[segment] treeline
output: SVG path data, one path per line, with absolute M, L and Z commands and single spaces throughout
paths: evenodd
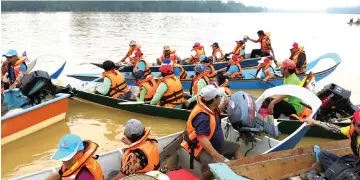
M 348 14 L 360 14 L 360 6 L 356 6 L 358 7 L 353 7 L 337 8 L 330 8 L 325 11 L 328 13 L 333 13 Z
M 64 11 L 79 12 L 145 12 L 263 12 L 267 10 L 265 8 L 249 6 L 245 6 L 244 4 L 231 1 L 222 4 L 221 0 L 212 1 L 202 0 L 201 1 L 196 1 L 1 1 L 1 11 L 7 11 L 20 12 L 24 11 L 43 12 L 60 12 Z

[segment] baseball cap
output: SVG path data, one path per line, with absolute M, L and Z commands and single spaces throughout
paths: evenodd
M 159 69 L 160 72 L 165 74 L 169 74 L 173 73 L 173 69 L 172 65 L 168 64 L 163 64 L 165 65 L 161 65 Z
M 212 47 L 213 46 L 217 46 L 218 48 L 219 44 L 216 42 L 215 42 L 210 46 Z
M 143 135 L 144 131 L 144 127 L 141 122 L 142 121 L 140 121 L 136 119 L 131 119 L 129 120 L 128 120 L 125 126 L 124 134 L 126 137 L 130 137 L 130 138 L 134 136 L 138 137 L 142 135 Z
M 194 47 L 198 47 L 202 45 L 198 42 L 195 42 L 194 45 Z
M 259 65 L 260 63 L 264 63 L 264 61 L 267 65 L 270 61 L 270 58 L 268 57 L 263 57 L 262 59 L 258 61 Z
M 284 61 L 280 62 L 277 63 L 278 66 L 283 67 L 290 69 L 295 69 L 296 67 L 296 65 L 294 61 L 289 59 L 285 59 Z
M 298 48 L 299 47 L 297 42 L 294 42 L 291 49 L 296 48 Z
M 358 109 L 354 112 L 353 117 L 353 123 L 357 125 L 360 125 L 360 109 Z
M 170 46 L 169 45 L 165 45 L 164 47 L 163 45 L 163 51 L 168 50 L 170 50 Z
M 210 68 L 202 64 L 197 64 L 196 66 L 195 64 L 194 71 L 195 71 L 199 73 L 206 72 L 204 71 L 210 70 Z
M 131 40 L 129 44 L 129 46 L 131 46 L 136 45 L 136 41 L 132 40 Z
M 244 44 L 244 41 L 242 40 L 238 40 L 240 41 L 234 41 L 239 44 Z
M 201 96 L 203 100 L 208 101 L 213 99 L 217 96 L 219 96 L 223 94 L 224 93 L 224 89 L 217 88 L 213 85 L 208 85 L 203 88 L 202 88 L 200 92 L 200 96 Z
M 71 159 L 77 152 L 83 150 L 84 148 L 83 142 L 79 136 L 75 134 L 66 134 L 60 139 L 59 144 L 58 150 L 52 155 L 51 159 L 59 160 L 63 161 L 67 161 Z
M 3 54 L 3 56 L 7 57 L 18 56 L 18 54 L 16 50 L 12 49 L 8 50 L 6 54 Z

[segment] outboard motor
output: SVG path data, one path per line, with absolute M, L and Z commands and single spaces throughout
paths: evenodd
M 352 116 L 354 112 L 359 108 L 357 107 L 351 103 L 350 99 L 351 91 L 349 91 L 335 84 L 331 83 L 331 84 L 326 85 L 321 91 L 317 93 L 317 95 L 322 102 L 322 104 L 319 110 L 319 112 L 316 118 L 317 119 L 321 121 L 330 122 L 335 121 L 339 119 Z
M 44 99 L 45 97 L 44 93 L 46 93 L 46 90 L 50 88 L 52 86 L 51 79 L 49 75 L 46 71 L 42 71 L 38 70 L 38 71 L 31 72 L 31 73 L 23 77 L 23 78 L 19 86 L 20 91 L 23 95 L 28 97 L 29 101 L 27 104 L 32 104 L 32 105 L 41 103 L 41 99 Z
M 262 118 L 262 116 L 258 113 L 254 98 L 248 94 L 242 91 L 239 91 L 231 95 L 229 104 L 227 108 L 228 118 L 233 128 L 237 130 L 241 135 L 245 135 L 247 137 L 254 137 L 254 135 L 261 132 L 265 132 L 271 136 L 277 138 L 280 136 L 280 133 L 277 126 L 271 122 L 270 123 Z

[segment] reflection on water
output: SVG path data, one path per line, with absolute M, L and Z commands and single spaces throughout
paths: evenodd
M 99 144 L 98 154 L 123 147 L 125 145 L 115 140 L 115 136 L 119 133 L 123 134 L 124 126 L 127 120 L 134 118 L 141 120 L 144 126 L 150 128 L 154 137 L 159 137 L 178 132 L 184 129 L 185 121 L 172 119 L 171 120 L 157 117 L 141 115 L 93 104 L 70 100 L 69 103 L 69 109 L 67 115 L 67 119 L 54 125 L 15 141 L 2 146 L 1 156 L 2 158 L 2 178 L 7 178 L 26 174 L 62 164 L 58 161 L 50 160 L 51 155 L 56 151 L 58 140 L 65 134 L 70 133 L 74 133 L 78 135 L 84 140 L 91 140 Z

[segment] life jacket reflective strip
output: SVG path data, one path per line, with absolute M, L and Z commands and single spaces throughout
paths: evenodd
M 266 52 L 269 53 L 270 51 L 270 49 L 266 42 L 267 42 L 268 39 L 270 42 L 270 37 L 269 39 L 270 33 L 266 33 L 264 37 L 260 39 L 261 47 L 262 52 Z
M 137 50 L 141 48 L 141 45 L 140 44 L 136 44 L 136 46 L 134 50 L 130 49 L 132 48 L 130 46 L 126 56 L 129 57 L 131 63 L 134 64 L 135 62 L 135 58 L 134 60 L 135 55 L 134 54 Z
M 145 66 L 144 77 L 145 77 L 149 75 L 151 75 L 151 71 L 149 66 L 146 60 L 145 59 L 141 59 L 137 61 L 134 68 L 135 68 L 135 72 L 138 72 L 139 71 L 138 67 L 138 63 L 142 61 L 143 63 L 144 61 L 146 68 Z
M 191 90 L 191 95 L 195 95 L 198 94 L 199 90 L 198 89 L 198 83 L 200 79 L 204 79 L 207 85 L 209 85 L 210 82 L 207 74 L 210 72 L 206 71 L 194 77 L 193 78 L 191 87 L 193 87 L 189 90 Z
M 110 97 L 117 98 L 121 95 L 122 95 L 130 91 L 126 83 L 126 81 L 122 74 L 119 71 L 115 70 L 111 70 L 103 73 L 103 77 L 106 77 L 110 79 L 111 81 L 111 87 L 108 94 Z
M 360 156 L 360 149 L 358 144 L 357 143 L 357 139 L 359 135 L 356 131 L 354 126 L 355 125 L 351 124 L 349 132 L 349 136 L 348 137 L 350 140 L 350 145 L 354 155 L 358 156 L 359 158 Z
M 214 62 L 215 61 L 219 61 L 217 60 L 222 61 L 225 59 L 225 56 L 223 52 L 220 47 L 218 48 L 215 49 L 215 51 L 214 49 L 212 54 Z M 216 52 L 220 52 L 221 54 L 221 56 L 218 60 L 216 54 L 218 53 Z
M 102 170 L 100 165 L 94 157 L 93 157 L 96 152 L 96 151 L 99 146 L 95 143 L 91 141 L 84 141 L 84 145 L 85 145 L 83 156 L 77 161 L 75 163 L 71 168 L 66 170 L 64 166 L 61 167 L 61 179 L 64 180 L 75 180 L 82 169 L 84 167 L 86 167 L 94 178 L 94 179 L 98 180 L 102 180 L 104 179 Z
M 147 91 L 147 93 L 146 93 L 144 101 L 151 101 L 156 91 L 157 85 L 155 80 L 153 76 L 151 75 L 147 76 L 144 80 L 139 80 L 139 90 L 140 88 L 140 91 L 143 86 Z
M 288 59 L 292 59 L 295 63 L 297 66 L 298 60 L 298 56 L 302 53 L 304 53 L 304 48 L 302 45 L 297 52 Z M 296 74 L 300 74 L 306 72 L 307 59 L 306 61 L 306 58 L 302 66 L 299 68 L 296 67 Z
M 211 111 L 202 101 L 200 95 L 197 99 L 197 103 L 194 108 L 191 112 L 187 122 L 185 130 L 183 134 L 184 134 L 184 139 L 181 145 L 185 150 L 189 152 L 191 157 L 190 162 L 190 166 L 192 170 L 193 164 L 193 160 L 199 156 L 199 154 L 203 149 L 203 145 L 200 143 L 198 143 L 195 127 L 193 127 L 193 121 L 196 116 L 200 113 L 206 113 L 210 118 L 210 134 L 206 138 L 210 140 L 213 136 L 216 128 L 216 112 Z
M 216 71 L 212 63 L 202 63 L 211 69 L 210 70 L 210 71 L 207 75 L 207 77 L 212 78 L 216 76 Z
M 170 49 L 170 57 L 169 57 L 172 62 L 175 63 L 176 63 L 176 50 L 172 49 Z M 163 53 L 160 59 L 161 59 L 161 61 L 162 63 L 165 59 L 165 54 Z
M 265 77 L 268 77 L 270 74 L 270 70 L 269 72 L 271 65 L 271 60 L 268 64 L 267 63 L 263 69 L 261 66 L 261 64 L 258 64 L 257 69 L 257 70 L 261 70 L 262 69 L 262 73 L 264 73 Z
M 231 95 L 232 93 L 232 92 L 228 86 L 227 86 L 229 82 L 228 78 L 227 80 L 226 78 L 224 83 L 220 85 L 221 88 L 222 86 L 225 90 L 226 95 Z
M 205 55 L 205 52 L 203 46 L 198 46 L 200 47 L 196 47 L 191 50 L 191 51 L 195 50 L 196 51 L 196 55 L 195 56 L 191 58 L 191 64 L 196 64 L 199 60 L 199 58 L 203 55 Z
M 27 69 L 27 66 L 25 62 L 26 58 L 24 57 L 19 57 L 18 61 L 17 61 L 13 67 L 15 80 L 14 78 L 13 83 L 11 79 L 9 80 L 10 84 L 13 84 L 18 76 L 20 72 L 21 63 L 22 65 L 23 63 L 26 67 Z M 10 67 L 12 66 L 11 63 L 7 63 L 6 65 L 5 63 L 6 73 L 7 71 L 10 78 Z M 25 72 L 24 75 L 27 75 L 27 72 Z
M 232 65 L 236 65 L 238 67 L 239 71 L 237 72 L 235 72 L 229 76 L 233 79 L 239 77 L 243 76 L 242 75 L 242 69 L 240 63 L 238 62 L 234 63 L 236 62 L 232 62 L 230 66 Z
M 167 90 L 163 95 L 159 102 L 158 101 L 158 105 L 167 107 L 172 108 L 180 104 L 184 104 L 182 103 L 185 102 L 183 90 L 181 82 L 174 74 L 166 76 L 165 77 L 160 80 L 159 79 L 158 85 L 162 82 L 163 82 L 167 85 L 168 89 Z
M 184 69 L 180 64 L 174 63 L 176 64 L 173 64 L 174 69 L 176 67 L 181 69 L 180 75 L 180 79 L 187 79 L 187 73 Z
M 136 170 L 136 173 L 144 173 L 155 170 L 159 170 L 160 166 L 160 156 L 158 148 L 158 143 L 156 139 L 152 139 L 150 135 L 150 131 L 147 129 L 145 129 L 145 132 L 143 137 L 139 140 L 134 143 L 130 146 L 125 149 L 122 158 L 122 169 L 126 169 L 126 166 L 128 162 L 126 162 L 128 155 L 134 150 L 138 149 L 140 150 L 146 155 L 147 159 L 147 166 L 142 169 Z

